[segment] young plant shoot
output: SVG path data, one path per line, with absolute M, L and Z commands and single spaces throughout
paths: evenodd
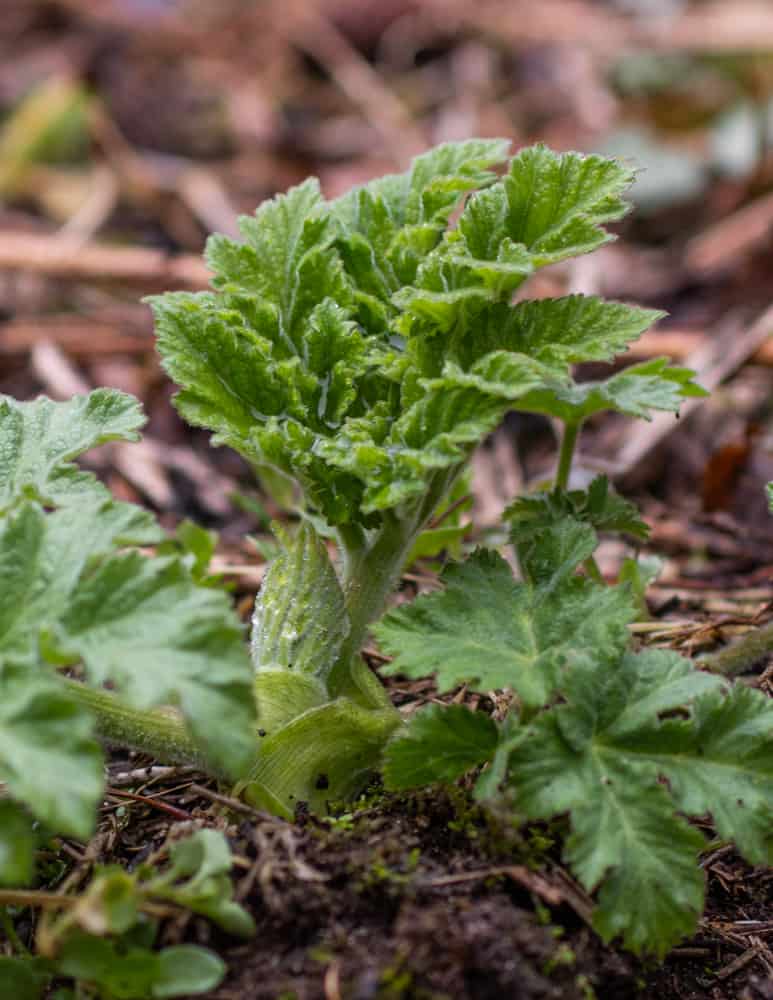
M 240 221 L 243 243 L 215 235 L 206 246 L 213 292 L 168 294 L 151 299 L 164 366 L 181 388 L 175 403 L 186 420 L 214 431 L 213 443 L 233 446 L 258 469 L 268 466 L 298 483 L 312 515 L 270 568 L 256 603 L 251 647 L 262 738 L 253 766 L 238 787 L 248 801 L 289 816 L 300 801 L 317 810 L 352 794 L 379 763 L 386 740 L 402 725 L 379 683 L 359 655 L 369 628 L 382 613 L 417 540 L 464 471 L 471 452 L 511 409 L 550 414 L 565 426 L 557 482 L 565 487 L 578 430 L 586 419 L 604 408 L 644 417 L 653 409 L 677 409 L 683 396 L 700 392 L 686 371 L 655 360 L 599 382 L 576 384 L 569 367 L 576 362 L 610 360 L 659 316 L 656 312 L 577 295 L 538 301 L 512 299 L 534 270 L 592 250 L 612 239 L 602 225 L 625 214 L 624 194 L 633 172 L 617 161 L 572 153 L 559 156 L 541 146 L 519 152 L 499 178 L 493 169 L 506 161 L 506 144 L 496 139 L 443 145 L 416 159 L 408 173 L 379 179 L 328 202 L 311 179 Z M 334 566 L 319 531 L 336 539 L 339 562 Z M 502 666 L 496 674 L 504 685 L 513 680 Z M 448 220 L 463 201 L 458 223 Z
M 70 460 L 101 441 L 134 438 L 143 419 L 134 400 L 104 389 L 67 403 L 3 401 L 0 408 L 0 773 L 8 793 L 0 802 L 0 883 L 21 886 L 32 876 L 32 823 L 83 839 L 91 833 L 102 790 L 102 759 L 95 738 L 196 765 L 224 780 L 250 803 L 290 819 L 301 803 L 316 811 L 355 795 L 381 764 L 393 789 L 452 779 L 484 763 L 477 794 L 510 802 L 521 817 L 570 816 L 566 858 L 589 891 L 601 887 L 595 926 L 606 939 L 621 934 L 629 948 L 661 952 L 694 926 L 702 903 L 701 834 L 681 816 L 711 813 L 717 829 L 754 862 L 768 859 L 773 776 L 773 712 L 763 695 L 696 670 L 673 653 L 629 651 L 628 626 L 636 614 L 628 587 L 604 587 L 593 560 L 598 529 L 647 534 L 635 510 L 598 478 L 587 492 L 568 490 L 573 451 L 584 421 L 604 409 L 644 418 L 702 392 L 686 370 L 657 359 L 592 382 L 575 382 L 573 364 L 611 361 L 660 314 L 587 295 L 529 300 L 521 288 L 535 270 L 596 249 L 613 238 L 603 226 L 624 216 L 632 170 L 615 160 L 529 147 L 510 159 L 500 139 L 445 144 L 417 158 L 405 174 L 384 177 L 328 202 L 311 179 L 240 220 L 242 242 L 214 235 L 206 246 L 213 290 L 152 297 L 163 366 L 181 389 L 174 400 L 185 420 L 213 431 L 213 444 L 232 446 L 255 467 L 294 482 L 304 495 L 302 526 L 278 531 L 280 553 L 269 568 L 255 605 L 249 650 L 225 595 L 203 574 L 202 539 L 185 532 L 166 542 L 150 515 L 116 500 Z M 500 554 L 485 551 L 447 569 L 444 590 L 389 613 L 375 631 L 395 670 L 414 677 L 434 673 L 440 690 L 508 688 L 513 706 L 501 724 L 460 706 L 434 707 L 405 725 L 360 652 L 412 554 L 439 540 L 426 532 L 433 517 L 455 500 L 473 448 L 512 410 L 549 415 L 563 429 L 554 490 L 517 500 L 507 513 L 523 577 L 518 583 Z

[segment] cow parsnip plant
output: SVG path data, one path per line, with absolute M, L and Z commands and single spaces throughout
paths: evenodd
M 381 613 L 418 538 L 462 474 L 472 449 L 511 409 L 550 414 L 564 425 L 557 484 L 565 487 L 578 430 L 586 419 L 605 408 L 644 417 L 653 409 L 677 409 L 682 397 L 700 392 L 687 371 L 658 360 L 629 368 L 603 381 L 577 383 L 569 367 L 576 362 L 610 360 L 659 316 L 655 312 L 579 295 L 513 304 L 513 298 L 534 270 L 593 250 L 612 239 L 602 225 L 625 214 L 623 196 L 633 172 L 615 160 L 569 153 L 560 156 L 539 145 L 513 157 L 500 179 L 491 169 L 506 160 L 506 144 L 498 140 L 473 140 L 439 147 L 416 159 L 408 173 L 381 178 L 329 203 L 309 180 L 240 221 L 243 243 L 215 235 L 207 245 L 213 292 L 169 294 L 150 299 L 156 318 L 159 350 L 168 373 L 181 387 L 175 403 L 186 420 L 214 431 L 213 442 L 234 447 L 257 468 L 269 466 L 298 483 L 316 520 L 308 522 L 270 569 L 257 601 L 251 643 L 263 744 L 240 790 L 249 801 L 289 816 L 300 800 L 317 809 L 352 793 L 378 761 L 384 744 L 401 722 L 359 654 L 370 625 Z M 321 521 L 336 539 L 341 563 L 335 568 L 314 525 Z M 464 199 L 457 223 L 448 221 Z
M 694 674 L 664 682 L 658 653 L 642 659 L 624 651 L 633 608 L 626 589 L 609 589 L 590 578 L 597 528 L 642 532 L 631 507 L 610 495 L 603 480 L 586 495 L 567 491 L 572 455 L 582 423 L 606 408 L 646 418 L 653 409 L 676 410 L 683 397 L 701 392 L 690 373 L 661 359 L 623 370 L 602 381 L 575 382 L 571 365 L 611 359 L 659 315 L 650 311 L 583 295 L 530 301 L 520 287 L 536 269 L 589 252 L 611 239 L 603 224 L 622 217 L 632 172 L 618 161 L 537 147 L 523 150 L 506 165 L 506 144 L 495 139 L 444 145 L 414 160 L 411 170 L 362 186 L 336 201 L 325 201 L 313 180 L 261 206 L 254 217 L 241 219 L 243 243 L 212 236 L 207 248 L 213 291 L 153 298 L 161 359 L 180 388 L 175 404 L 188 421 L 214 431 L 213 443 L 231 445 L 258 469 L 276 471 L 300 486 L 306 511 L 299 532 L 280 536 L 282 551 L 269 570 L 255 605 L 249 656 L 224 593 L 202 578 L 200 554 L 162 544 L 162 536 L 150 515 L 110 498 L 103 488 L 70 461 L 101 440 L 133 439 L 142 420 L 136 402 L 114 391 L 98 390 L 85 399 L 0 404 L 0 881 L 20 885 L 31 874 L 33 825 L 82 838 L 90 834 L 102 789 L 102 757 L 94 738 L 193 763 L 232 784 L 251 803 L 290 817 L 299 803 L 323 811 L 329 801 L 352 796 L 380 763 L 387 743 L 404 726 L 359 651 L 427 527 L 458 486 L 474 447 L 511 409 L 550 415 L 563 427 L 555 490 L 511 510 L 524 581 L 516 584 L 496 554 L 448 570 L 447 591 L 387 618 L 378 633 L 407 673 L 436 671 L 444 689 L 463 680 L 484 689 L 504 685 L 516 692 L 519 708 L 503 728 L 453 708 L 440 724 L 418 720 L 388 753 L 388 780 L 406 784 L 404 756 L 417 742 L 428 757 L 420 779 L 448 778 L 490 758 L 486 787 L 492 794 L 522 773 L 519 808 L 525 817 L 570 812 L 575 826 L 568 851 L 581 879 L 593 887 L 606 876 L 598 927 L 605 934 L 623 933 L 630 946 L 659 948 L 688 922 L 701 900 L 695 867 L 698 834 L 674 815 L 713 809 L 705 771 L 691 773 L 618 751 L 629 726 L 646 743 L 660 737 L 661 715 L 677 706 L 690 717 L 662 721 L 665 734 L 726 704 L 756 707 L 755 695 L 729 695 Z M 654 918 L 633 929 L 631 880 L 654 881 L 655 860 L 676 864 L 666 932 L 654 931 Z M 639 812 L 626 811 L 605 788 L 629 767 L 648 785 Z M 637 863 L 635 824 L 643 823 L 655 839 Z M 752 856 L 761 849 L 757 822 L 739 842 Z M 753 751 L 752 784 L 763 782 L 764 754 Z M 340 557 L 334 563 L 324 539 L 333 536 Z

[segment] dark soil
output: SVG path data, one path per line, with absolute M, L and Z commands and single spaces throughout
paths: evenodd
M 560 828 L 535 827 L 519 832 L 471 805 L 462 789 L 396 797 L 375 795 L 359 810 L 328 821 L 302 815 L 292 824 L 262 815 L 213 817 L 213 808 L 199 800 L 191 815 L 219 822 L 234 820 L 227 830 L 240 865 L 236 894 L 255 916 L 258 932 L 250 942 L 235 944 L 196 919 L 168 926 L 164 935 L 171 943 L 184 935 L 216 948 L 230 967 L 229 976 L 209 1000 L 490 1000 L 507 997 L 516 1000 L 647 1000 L 766 1000 L 773 995 L 767 975 L 773 899 L 773 871 L 750 869 L 726 848 L 706 856 L 709 900 L 699 933 L 660 965 L 603 945 L 588 925 L 588 900 L 560 864 Z M 156 813 L 145 818 L 155 826 L 144 838 L 152 843 L 159 835 Z M 131 824 L 135 835 L 143 825 L 141 804 Z M 191 809 L 185 793 L 174 801 Z

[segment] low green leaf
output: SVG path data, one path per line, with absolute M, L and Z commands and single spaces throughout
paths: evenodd
M 567 517 L 586 523 L 598 531 L 622 532 L 643 540 L 648 537 L 648 527 L 641 518 L 635 505 L 610 491 L 607 476 L 596 476 L 587 491 L 555 489 L 549 492 L 521 496 L 509 506 L 502 517 L 511 524 L 511 538 L 516 547 L 523 541 L 537 537 L 548 528 Z
M 90 715 L 71 698 L 55 679 L 44 674 L 37 675 L 0 662 L 0 780 L 5 782 L 12 797 L 25 804 L 33 815 L 54 830 L 86 840 L 94 830 L 96 807 L 101 798 L 103 786 L 103 764 L 101 751 L 92 737 L 93 724 Z
M 47 651 L 61 663 L 82 661 L 89 681 L 97 686 L 110 681 L 121 695 L 138 708 L 178 704 L 199 745 L 219 772 L 235 774 L 253 757 L 255 711 L 251 671 L 240 626 L 224 593 L 196 585 L 180 561 L 173 559 L 149 559 L 135 552 L 113 556 L 83 572 L 65 608 L 48 624 Z
M 214 952 L 192 945 L 178 945 L 165 948 L 158 954 L 158 970 L 153 982 L 152 993 L 153 998 L 164 998 L 207 993 L 219 986 L 226 974 L 227 967 L 224 961 Z
M 34 858 L 35 836 L 31 819 L 15 802 L 0 800 L 0 885 L 19 886 L 28 884 L 32 878 L 34 870 Z M 2 774 L 2 766 L 0 762 L 0 774 Z
M 247 911 L 233 900 L 233 886 L 230 876 L 233 861 L 228 843 L 221 832 L 209 829 L 203 829 L 182 840 L 174 842 L 170 849 L 170 865 L 167 871 L 142 884 L 142 889 L 152 897 L 171 901 L 211 920 L 228 933 L 247 938 L 255 933 L 255 923 Z
M 51 972 L 47 962 L 38 958 L 28 957 L 11 957 L 0 954 L 0 996 L 12 998 L 16 1000 L 40 1000 L 51 977 Z
M 616 668 L 593 658 L 567 674 L 563 691 L 566 702 L 532 721 L 510 753 L 509 768 L 518 808 L 532 818 L 548 818 L 563 811 L 571 814 L 572 833 L 566 845 L 566 858 L 589 891 L 602 885 L 594 925 L 606 940 L 621 934 L 626 945 L 636 951 L 649 950 L 661 955 L 694 928 L 703 903 L 703 877 L 696 862 L 704 838 L 675 814 L 677 809 L 695 815 L 716 811 L 722 830 L 756 852 L 770 827 L 771 709 L 762 696 L 748 700 L 746 690 L 725 695 L 718 678 L 696 671 L 689 662 L 670 652 L 651 650 L 641 654 L 626 654 Z M 735 796 L 750 795 L 743 821 L 727 818 L 730 786 L 736 786 Z M 725 771 L 746 728 L 753 739 L 744 757 Z M 676 710 L 690 714 L 686 720 L 662 718 Z M 713 751 L 710 747 L 709 731 L 718 733 Z
M 71 461 L 91 448 L 112 440 L 138 441 L 138 431 L 145 421 L 140 405 L 133 397 L 113 389 L 98 389 L 85 396 L 76 396 L 65 402 L 54 402 L 44 396 L 29 402 L 19 402 L 7 396 L 0 396 L 0 513 L 26 497 L 55 506 L 78 502 L 93 495 L 103 498 L 108 496 L 106 488 L 97 481 L 93 474 L 79 470 Z
M 710 813 L 720 836 L 734 841 L 743 855 L 752 863 L 769 865 L 773 860 L 773 702 L 760 692 L 736 684 L 728 694 L 718 690 L 711 690 L 696 700 L 688 720 L 667 720 L 656 733 L 642 727 L 628 728 L 620 741 L 622 750 L 630 755 L 641 754 L 654 762 L 668 781 L 679 808 L 691 816 Z
M 487 762 L 492 756 L 497 746 L 498 736 L 497 725 L 483 712 L 473 712 L 461 705 L 440 706 L 433 705 L 414 716 L 403 731 L 388 744 L 385 754 L 384 777 L 386 787 L 391 790 L 413 788 L 438 782 L 453 782 L 471 768 Z
M 156 952 L 136 946 L 123 947 L 121 942 L 100 938 L 78 932 L 70 935 L 63 945 L 60 957 L 56 961 L 57 973 L 101 989 L 110 1000 L 143 1000 L 152 998 L 171 997 L 203 993 L 218 986 L 226 973 L 226 966 L 218 956 L 192 945 L 175 946 Z
M 388 673 L 401 673 L 413 678 L 434 675 L 441 693 L 468 682 L 475 691 L 511 687 L 526 705 L 539 708 L 549 700 L 567 666 L 590 656 L 605 659 L 619 655 L 627 641 L 627 625 L 633 613 L 626 591 L 598 586 L 581 577 L 569 577 L 541 588 L 515 582 L 508 564 L 497 553 L 480 550 L 468 561 L 450 566 L 444 575 L 445 590 L 422 597 L 387 614 L 374 630 L 381 647 L 395 658 L 384 670 Z
M 30 685 L 36 683 L 41 651 L 61 666 L 82 661 L 88 678 L 97 686 L 109 681 L 135 706 L 178 705 L 203 749 L 219 772 L 234 773 L 250 762 L 254 747 L 253 725 L 255 720 L 252 673 L 239 624 L 224 593 L 196 584 L 179 558 L 148 558 L 137 552 L 115 552 L 128 538 L 147 537 L 149 516 L 130 506 L 109 501 L 46 513 L 30 503 L 0 524 L 0 656 L 28 665 Z

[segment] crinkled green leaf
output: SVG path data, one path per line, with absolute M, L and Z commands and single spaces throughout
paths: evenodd
M 14 802 L 0 800 L 0 885 L 20 886 L 31 882 L 34 870 L 34 858 L 35 836 L 31 817 Z M 0 775 L 2 775 L 2 765 L 0 761 Z M 0 681 L 0 693 L 2 690 L 2 681 Z
M 767 484 L 766 489 L 767 496 L 770 509 L 773 514 L 773 482 Z
M 138 431 L 145 421 L 140 405 L 135 398 L 113 389 L 98 389 L 85 396 L 76 396 L 65 402 L 55 402 L 45 397 L 28 402 L 19 402 L 9 396 L 0 396 L 0 512 L 28 497 L 55 506 L 78 502 L 92 494 L 104 498 L 109 494 L 92 474 L 78 469 L 71 461 L 91 448 L 112 440 L 138 440 Z
M 612 238 L 601 225 L 621 218 L 630 208 L 621 196 L 634 180 L 634 171 L 619 161 L 595 155 L 586 156 L 578 153 L 556 154 L 541 144 L 523 150 L 514 158 L 504 181 L 505 207 L 504 227 L 506 235 L 515 242 L 526 245 L 538 267 L 591 251 Z
M 410 169 L 402 174 L 384 176 L 352 190 L 332 203 L 333 212 L 347 232 L 358 232 L 381 250 L 384 246 L 385 220 L 389 220 L 394 230 L 424 224 L 445 224 L 451 212 L 464 194 L 491 183 L 496 177 L 489 168 L 505 160 L 509 143 L 502 139 L 473 139 L 442 144 L 415 158 Z M 370 214 L 363 214 L 363 204 L 370 207 Z M 367 195 L 368 201 L 363 203 L 363 194 Z
M 642 519 L 635 505 L 610 490 L 607 476 L 600 475 L 594 479 L 587 490 L 567 490 L 555 489 L 551 492 L 522 496 L 508 507 L 502 517 L 511 524 L 513 542 L 536 536 L 556 522 L 568 516 L 588 524 L 598 531 L 623 532 L 644 540 L 648 535 L 648 527 Z
M 148 558 L 136 552 L 115 552 L 132 535 L 146 537 L 148 517 L 129 505 L 108 502 L 75 508 L 68 507 L 47 515 L 31 503 L 0 525 L 0 656 L 27 663 L 31 672 L 38 661 L 41 648 L 60 665 L 83 661 L 87 676 L 95 685 L 108 681 L 135 706 L 143 708 L 158 704 L 178 705 L 205 752 L 219 771 L 234 772 L 251 760 L 253 745 L 252 727 L 255 717 L 251 670 L 240 627 L 225 594 L 197 584 L 179 558 Z
M 522 569 L 533 580 L 543 579 L 560 569 L 570 555 L 572 559 L 570 570 L 592 555 L 597 543 L 596 531 L 621 531 L 643 539 L 648 535 L 647 525 L 642 521 L 634 504 L 609 491 L 608 479 L 604 476 L 597 476 L 586 491 L 567 491 L 556 488 L 552 492 L 522 496 L 508 507 L 502 517 L 511 524 L 511 540 L 517 552 Z
M 324 682 L 337 659 L 341 646 L 349 631 L 349 622 L 340 585 L 323 540 L 319 537 L 309 521 L 303 523 L 293 538 L 283 538 L 284 544 L 281 554 L 273 561 L 263 581 L 255 606 L 252 622 L 251 652 L 255 669 L 276 668 L 307 674 Z
M 309 502 L 330 524 L 378 527 L 386 510 L 415 502 L 469 456 L 472 446 L 512 408 L 567 409 L 572 419 L 599 408 L 599 399 L 571 382 L 566 367 L 574 362 L 608 359 L 658 317 L 656 313 L 580 296 L 510 305 L 511 295 L 534 268 L 595 247 L 609 238 L 602 226 L 625 212 L 621 196 L 633 173 L 615 161 L 572 153 L 557 155 L 542 147 L 519 152 L 502 180 L 489 169 L 504 158 L 505 144 L 498 139 L 444 144 L 417 159 L 406 173 L 377 179 L 328 204 L 311 181 L 263 205 L 252 219 L 242 220 L 244 244 L 215 236 L 207 249 L 215 292 L 194 295 L 175 293 L 153 299 L 161 354 L 168 372 L 181 387 L 176 404 L 187 420 L 215 431 L 215 442 L 234 446 L 258 468 L 270 467 L 299 482 Z M 670 394 L 649 385 L 645 400 L 614 382 L 612 405 L 629 412 L 678 403 L 671 373 Z M 448 228 L 451 212 L 465 194 L 470 195 L 456 228 Z
M 614 410 L 629 416 L 650 420 L 652 410 L 677 411 L 684 398 L 707 395 L 705 390 L 692 381 L 694 373 L 689 369 L 668 366 L 668 359 L 660 358 L 629 367 L 603 381 L 565 384 L 558 384 L 552 389 L 537 389 L 520 400 L 519 409 L 551 415 L 570 423 L 580 423 L 596 413 L 606 410 Z
M 278 321 L 279 337 L 291 354 L 302 354 L 305 326 L 317 305 L 327 299 L 343 305 L 350 301 L 351 295 L 339 257 L 327 251 L 334 234 L 316 180 L 310 179 L 261 206 L 253 217 L 240 216 L 239 225 L 245 243 L 238 243 L 220 235 L 211 237 L 207 245 L 206 259 L 215 276 L 212 284 L 225 292 L 247 295 L 247 312 L 251 307 L 271 308 Z
M 480 550 L 465 563 L 451 565 L 444 575 L 445 589 L 391 611 L 374 629 L 381 647 L 395 658 L 384 670 L 416 678 L 434 674 L 440 692 L 468 682 L 476 691 L 511 687 L 526 705 L 536 707 L 546 704 L 567 667 L 590 656 L 604 658 L 618 656 L 627 642 L 627 625 L 634 615 L 626 591 L 597 585 L 582 577 L 567 577 L 544 588 L 516 583 L 508 564 L 494 552 Z
M 101 797 L 103 786 L 103 760 L 99 746 L 92 737 L 93 724 L 90 715 L 71 698 L 55 678 L 0 663 L 0 779 L 5 783 L 12 798 L 25 805 L 33 815 L 53 830 L 83 839 L 88 838 L 94 829 L 96 807 Z M 11 840 L 10 851 L 16 851 Z
M 254 921 L 247 911 L 233 900 L 233 885 L 230 874 L 233 862 L 230 849 L 224 836 L 219 830 L 203 829 L 182 840 L 174 842 L 170 849 L 170 865 L 166 872 L 151 878 L 149 882 L 141 885 L 142 890 L 154 898 L 168 900 L 206 917 L 231 934 L 249 938 L 255 931 Z
M 498 730 L 492 719 L 482 712 L 474 712 L 460 705 L 441 706 L 433 705 L 414 716 L 403 731 L 389 743 L 385 751 L 384 780 L 387 788 L 393 790 L 412 788 L 439 782 L 453 782 L 471 768 L 487 762 L 497 748 Z
M 510 754 L 510 773 L 519 809 L 535 819 L 569 811 L 573 829 L 566 846 L 566 858 L 589 891 L 602 885 L 594 924 L 605 939 L 621 934 L 627 947 L 661 954 L 694 929 L 703 902 L 703 878 L 695 860 L 704 838 L 677 816 L 677 810 L 696 816 L 710 811 L 723 835 L 738 838 L 739 846 L 755 859 L 769 843 L 773 741 L 770 724 L 773 708 L 764 696 L 738 687 L 727 694 L 718 678 L 695 670 L 687 660 L 666 651 L 651 650 L 641 654 L 626 654 L 616 667 L 593 658 L 567 674 L 563 691 L 566 702 L 532 722 Z M 683 718 L 669 718 L 677 709 Z
M 432 472 L 456 466 L 464 460 L 472 444 L 496 426 L 507 406 L 502 400 L 492 396 L 486 397 L 475 388 L 434 386 L 394 424 L 388 436 L 379 440 L 370 436 L 366 425 L 356 419 L 345 425 L 337 438 L 320 442 L 317 453 L 331 465 L 345 472 L 362 483 L 361 509 L 367 513 L 394 507 L 423 493 Z
M 499 360 L 504 363 L 497 372 L 498 380 L 478 378 L 475 374 L 468 376 L 448 365 L 440 378 L 422 381 L 415 400 L 384 435 L 384 425 L 375 427 L 376 435 L 364 420 L 349 420 L 335 438 L 320 442 L 316 452 L 329 463 L 357 478 L 363 486 L 361 509 L 367 513 L 394 507 L 425 492 L 430 475 L 457 466 L 467 458 L 472 446 L 493 429 L 516 400 L 547 381 L 543 366 L 523 356 L 490 357 L 492 364 Z
M 612 360 L 662 316 L 661 312 L 639 308 L 593 296 L 571 295 L 562 298 L 527 300 L 510 307 L 500 303 L 481 312 L 472 330 L 454 346 L 464 369 L 488 352 L 501 350 L 522 354 L 553 367 L 583 362 Z

